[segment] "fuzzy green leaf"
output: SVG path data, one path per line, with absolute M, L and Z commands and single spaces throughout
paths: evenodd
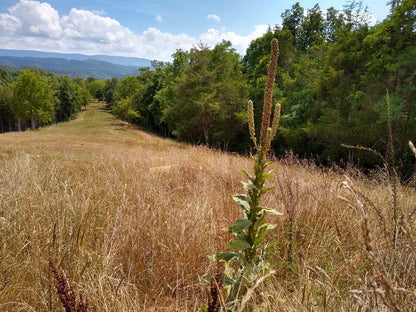
M 270 174 L 263 174 L 262 177 L 265 179 L 272 178 L 276 175 Z
M 246 237 L 246 234 L 242 231 L 240 232 L 233 233 L 235 239 L 240 240 L 238 239 L 243 239 L 243 241 Z
M 251 247 L 251 245 L 246 241 L 242 239 L 238 239 L 240 240 L 233 240 L 228 243 L 227 247 L 230 249 L 236 250 L 243 251 Z
M 241 181 L 242 184 L 245 190 L 250 194 L 251 194 L 253 190 L 257 190 L 257 187 L 253 184 L 254 183 L 250 181 L 244 182 L 246 181 Z
M 237 194 L 232 196 L 234 200 L 243 210 L 248 212 L 250 210 L 250 206 L 249 202 L 252 200 L 249 197 L 243 194 Z
M 261 193 L 262 195 L 268 192 L 269 191 L 271 191 L 275 189 L 275 187 L 273 186 L 265 188 L 264 187 L 261 191 Z
M 222 260 L 228 262 L 232 260 L 233 258 L 241 256 L 240 255 L 239 253 L 231 252 L 222 252 L 218 254 L 218 260 Z
M 257 234 L 254 240 L 255 245 L 259 246 L 262 243 L 265 236 L 266 232 L 275 228 L 276 226 L 275 224 L 271 224 L 265 223 L 266 224 L 262 224 L 258 229 Z
M 235 222 L 233 226 L 228 227 L 228 231 L 231 233 L 236 233 L 240 232 L 249 227 L 252 223 L 250 220 L 244 218 L 240 218 Z
M 254 244 L 257 246 L 259 246 L 262 242 L 267 231 L 267 227 L 261 226 L 258 230 L 256 236 L 254 240 Z
M 282 215 L 284 214 L 274 209 L 270 208 L 262 208 L 262 210 L 267 214 L 278 215 Z
M 254 183 L 255 179 L 255 177 L 251 176 L 247 171 L 243 170 L 241 170 L 242 173 L 246 175 L 249 180 Z
M 275 224 L 266 223 L 264 224 L 260 227 L 259 228 L 259 229 L 266 228 L 266 231 L 272 230 L 272 229 L 276 228 L 277 225 Z

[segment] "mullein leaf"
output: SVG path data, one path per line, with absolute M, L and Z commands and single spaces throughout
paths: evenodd
M 240 253 L 230 252 L 222 252 L 218 254 L 218 260 L 220 260 L 228 262 L 232 260 L 232 259 L 236 257 L 238 258 L 242 256 Z
M 249 227 L 252 223 L 250 220 L 244 218 L 240 218 L 235 222 L 233 226 L 231 226 L 228 228 L 230 233 L 238 233 Z
M 279 216 L 282 215 L 284 214 L 280 212 L 275 209 L 271 208 L 262 208 L 262 209 L 266 214 L 277 215 Z
M 235 250 L 242 251 L 246 250 L 252 246 L 245 240 L 241 239 L 237 240 L 233 240 L 228 243 L 227 247 L 230 249 Z
M 275 188 L 273 185 L 272 187 L 264 188 L 261 190 L 260 194 L 263 195 L 269 191 L 271 191 L 275 189 Z
M 245 191 L 251 195 L 253 191 L 258 191 L 258 188 L 250 181 L 244 182 L 246 181 L 241 181 L 242 184 L 244 189 L 245 189 Z
M 248 212 L 250 211 L 250 203 L 248 203 L 252 200 L 247 196 L 242 194 L 238 194 L 233 196 L 234 201 L 245 211 Z
M 241 170 L 242 173 L 247 176 L 247 177 L 250 181 L 254 183 L 255 179 L 255 177 L 251 176 L 247 171 L 243 170 Z

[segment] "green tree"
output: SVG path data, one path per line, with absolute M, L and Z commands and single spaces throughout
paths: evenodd
M 46 78 L 36 74 L 29 70 L 23 70 L 13 85 L 13 95 L 11 109 L 16 118 L 25 121 L 30 119 L 32 131 L 36 126 L 36 122 L 43 124 L 52 121 L 54 115 L 53 98 L 53 94 L 50 86 Z
M 115 104 L 114 93 L 117 87 L 118 81 L 118 79 L 114 77 L 111 79 L 109 79 L 105 80 L 105 84 L 104 86 L 102 96 L 103 94 L 104 99 L 107 103 L 107 104 L 110 108 Z
M 299 35 L 300 37 L 298 41 L 299 43 L 298 45 L 300 50 L 305 51 L 314 45 L 320 45 L 324 43 L 326 36 L 325 30 L 327 26 L 326 24 L 320 8 L 317 3 L 313 8 L 308 10 L 306 17 L 304 17 L 300 30 L 299 29 L 300 34 Z
M 0 72 L 0 132 L 12 131 L 13 114 L 11 110 L 11 104 L 13 93 L 13 91 L 10 85 L 14 80 L 11 74 L 5 69 L 1 69 Z
M 241 63 L 237 54 L 231 47 L 230 42 L 223 42 L 211 50 L 207 47 L 202 45 L 191 50 L 187 56 L 182 53 L 177 54 L 178 59 L 172 69 L 173 80 L 158 93 L 163 94 L 165 98 L 169 98 L 164 108 L 162 121 L 166 122 L 173 134 L 181 140 L 185 140 L 196 143 L 201 142 L 208 144 L 222 145 L 225 149 L 243 127 L 244 107 L 247 96 L 247 87 L 241 72 Z M 175 77 L 177 68 L 181 68 L 179 76 Z
M 294 45 L 297 46 L 300 40 L 301 36 L 301 27 L 303 23 L 304 19 L 304 9 L 300 6 L 299 2 L 296 2 L 289 11 L 289 9 L 287 9 L 281 16 L 283 21 L 282 22 L 282 28 L 283 30 L 287 29 L 291 32 L 294 39 Z
M 11 86 L 9 83 L 8 85 L 4 84 L 0 84 L 0 132 L 6 132 L 8 129 L 10 132 L 12 128 L 13 114 L 11 110 L 11 104 L 13 95 L 13 91 Z
M 87 109 L 87 105 L 91 102 L 91 98 L 92 98 L 88 90 L 87 90 L 83 88 L 79 88 L 79 93 L 81 105 L 83 106 L 85 110 Z
M 82 105 L 84 104 L 80 94 L 81 89 L 70 77 L 66 76 L 61 78 L 58 84 L 58 92 L 57 96 L 59 100 L 58 104 L 56 108 L 58 121 L 66 121 L 71 119 L 75 117 L 80 110 Z
M 140 117 L 140 115 L 134 107 L 132 100 L 132 97 L 126 97 L 128 98 L 123 98 L 116 103 L 112 108 L 112 112 L 117 118 L 125 120 L 129 122 L 137 122 L 137 121 Z
M 130 77 L 121 78 L 116 85 L 114 92 L 113 98 L 115 102 L 122 99 L 133 96 L 139 92 L 140 92 L 140 88 L 141 86 L 136 76 L 128 76 Z
M 105 86 L 105 82 L 104 81 L 96 80 L 87 81 L 86 88 L 89 92 L 91 96 L 98 99 L 99 100 L 104 100 L 103 90 Z

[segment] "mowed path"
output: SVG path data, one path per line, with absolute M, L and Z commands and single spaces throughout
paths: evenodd
M 78 150 L 87 152 L 110 148 L 131 147 L 149 145 L 153 146 L 158 145 L 173 145 L 177 144 L 176 142 L 158 137 L 133 128 L 127 123 L 116 119 L 100 103 L 91 103 L 86 111 L 82 111 L 75 120 L 54 125 L 32 131 L 19 132 L 0 134 L 0 159 L 15 151 L 22 150 L 29 152 L 34 149 L 39 152 L 46 151 Z

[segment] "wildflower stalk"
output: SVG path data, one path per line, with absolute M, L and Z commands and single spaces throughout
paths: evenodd
M 254 176 L 243 170 L 248 180 L 242 183 L 247 194 L 237 194 L 232 197 L 243 211 L 243 217 L 235 221 L 233 225 L 226 228 L 234 237 L 227 246 L 233 252 L 221 252 L 217 258 L 225 263 L 224 278 L 224 284 L 227 291 L 227 310 L 232 311 L 243 311 L 251 294 L 248 290 L 254 285 L 258 286 L 266 277 L 272 275 L 269 261 L 267 261 L 270 244 L 265 243 L 264 239 L 267 232 L 275 228 L 274 224 L 266 223 L 266 216 L 270 214 L 281 215 L 276 209 L 262 207 L 260 202 L 263 195 L 275 187 L 265 187 L 265 181 L 273 176 L 270 172 L 266 173 L 266 169 L 269 164 L 266 157 L 278 128 L 280 116 L 280 104 L 276 105 L 273 114 L 273 119 L 271 123 L 272 114 L 273 88 L 276 74 L 279 51 L 277 39 L 272 39 L 271 44 L 271 53 L 264 98 L 264 102 L 259 145 L 257 141 L 255 133 L 253 102 L 249 100 L 248 107 L 248 124 L 250 136 L 254 144 L 256 155 L 252 157 L 254 164 Z

